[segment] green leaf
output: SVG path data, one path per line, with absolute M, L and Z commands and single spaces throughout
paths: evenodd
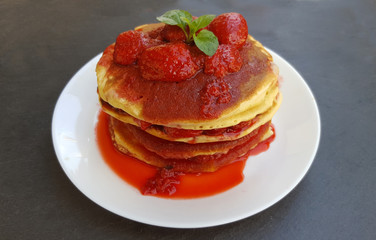
M 193 38 L 195 43 L 198 48 L 207 55 L 209 56 L 213 56 L 215 53 L 219 45 L 217 37 L 210 31 L 203 29 L 203 30 L 198 33 L 200 34 L 197 34 L 197 37 L 194 33 Z
M 163 14 L 162 16 L 156 18 L 158 20 L 169 25 L 174 25 L 185 26 L 185 24 L 181 19 L 181 17 L 184 17 L 191 20 L 192 22 L 192 17 L 190 13 L 186 11 L 177 9 L 175 10 L 171 10 Z
M 195 32 L 196 32 L 196 28 L 194 26 L 193 22 L 188 19 L 185 17 L 181 17 L 181 20 L 185 22 L 188 26 L 189 30 L 189 33 L 187 37 L 187 43 L 189 43 L 193 40 L 192 38 Z
M 183 31 L 186 37 L 188 42 L 189 42 L 190 35 L 186 30 L 186 26 L 190 24 L 192 21 L 192 16 L 189 12 L 182 10 L 174 9 L 176 10 L 171 10 L 163 14 L 162 16 L 156 18 L 160 21 L 169 25 L 176 25 L 180 27 Z M 186 20 L 181 20 L 184 19 Z
M 203 29 L 196 36 L 196 32 L 205 27 L 209 25 L 211 21 L 215 18 L 215 15 L 204 15 L 199 17 L 193 21 L 192 15 L 187 11 L 175 9 L 176 10 L 171 10 L 165 13 L 161 16 L 156 19 L 168 25 L 175 25 L 180 27 L 183 31 L 186 37 L 186 43 L 189 44 L 193 40 L 198 48 L 207 55 L 212 56 L 216 51 L 219 45 L 217 37 L 210 31 Z
M 192 15 L 187 11 L 183 10 L 178 10 L 180 11 L 179 14 L 180 18 L 183 17 L 187 18 L 190 22 L 191 21 L 194 19 L 192 19 Z
M 211 22 L 215 17 L 215 15 L 204 15 L 202 16 L 201 16 L 194 20 L 193 23 L 196 29 L 195 31 L 200 30 L 198 29 L 204 28 L 210 24 Z
M 170 25 L 178 25 L 178 22 L 175 20 L 174 19 L 165 17 L 162 15 L 163 16 L 157 17 L 157 20 L 163 23 Z
M 187 25 L 188 25 L 188 26 L 191 30 L 192 24 L 192 20 L 191 22 L 188 18 L 184 17 L 179 18 Z

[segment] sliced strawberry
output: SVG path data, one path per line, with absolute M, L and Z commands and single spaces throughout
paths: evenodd
M 225 13 L 218 16 L 209 24 L 208 29 L 214 33 L 217 37 L 220 44 L 229 44 L 233 45 L 237 48 L 241 48 L 245 43 L 248 36 L 248 29 L 247 22 L 241 14 L 237 13 Z
M 204 70 L 205 73 L 214 75 L 218 77 L 224 77 L 227 73 L 231 73 L 239 71 L 242 65 L 242 59 L 238 50 L 232 45 L 220 45 L 214 55 L 210 57 L 206 55 Z
M 191 55 L 187 45 L 183 43 L 177 42 L 157 46 L 146 49 L 141 55 L 138 62 L 141 70 L 141 74 L 144 78 L 148 80 L 167 81 L 181 81 L 189 78 L 193 76 L 198 70 L 198 66 L 194 62 Z

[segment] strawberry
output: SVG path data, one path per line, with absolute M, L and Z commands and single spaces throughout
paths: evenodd
M 169 42 L 181 41 L 185 41 L 186 39 L 185 33 L 184 32 L 180 27 L 173 25 L 165 25 L 165 26 L 161 32 L 160 34 L 163 39 Z
M 205 56 L 206 56 L 197 46 L 193 45 L 194 46 L 189 46 L 189 49 L 191 53 L 193 60 L 199 68 L 203 68 L 205 60 Z
M 150 38 L 155 39 L 159 37 L 160 37 L 160 33 L 163 29 L 165 25 L 166 24 L 160 23 L 155 23 L 153 24 L 147 24 L 139 27 L 138 26 L 136 31 L 140 31 L 148 35 Z
M 198 70 L 198 66 L 194 62 L 191 55 L 187 45 L 183 43 L 179 42 L 174 42 L 176 43 L 171 43 L 157 46 L 146 49 L 141 55 L 138 62 L 140 67 L 142 77 L 148 80 L 167 81 L 179 81 L 187 79 L 193 76 Z
M 218 113 L 218 111 L 216 111 L 216 105 L 220 104 L 224 103 L 223 104 L 227 103 L 231 101 L 232 96 L 230 92 L 231 86 L 222 78 L 216 78 L 211 81 L 207 82 L 206 86 L 203 89 L 203 91 L 201 95 L 202 104 L 200 108 L 200 111 L 204 117 L 209 118 L 216 117 Z M 213 131 L 208 135 L 218 133 L 218 131 Z
M 241 14 L 237 13 L 225 13 L 220 15 L 219 15 L 209 24 L 208 29 L 214 33 L 217 37 L 220 44 L 229 44 L 233 45 L 237 48 L 241 48 L 245 43 L 248 36 L 248 29 L 247 22 Z
M 150 38 L 149 39 L 148 37 L 143 39 L 144 41 L 143 43 L 145 48 L 143 50 L 146 48 L 148 48 L 163 44 L 165 43 L 161 40 L 157 38 L 156 39 Z
M 116 40 L 114 51 L 114 62 L 122 65 L 126 65 L 133 64 L 137 59 L 142 52 L 146 47 L 147 35 L 142 32 L 133 30 L 131 31 L 127 31 L 119 34 Z
M 204 72 L 207 74 L 211 74 L 217 77 L 222 77 L 229 73 L 235 72 L 239 71 L 242 65 L 242 59 L 238 50 L 232 45 L 220 45 L 214 55 L 210 57 L 206 56 L 204 68 Z
M 180 182 L 180 176 L 184 174 L 183 173 L 175 171 L 174 170 L 174 169 L 163 168 L 159 168 L 159 169 L 155 176 L 150 178 L 149 178 L 144 187 L 142 190 L 142 194 L 147 195 L 156 195 L 154 194 L 170 195 L 174 194 L 176 191 L 176 187 Z

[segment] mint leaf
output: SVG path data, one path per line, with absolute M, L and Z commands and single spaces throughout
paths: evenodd
M 213 56 L 215 53 L 219 45 L 218 39 L 217 38 L 214 34 L 214 33 L 205 29 L 204 29 L 201 31 L 196 35 L 194 33 L 193 38 L 195 43 L 198 48 L 207 55 L 209 56 Z
M 169 25 L 173 25 L 184 26 L 186 25 L 184 21 L 181 20 L 181 17 L 184 17 L 192 21 L 192 17 L 190 13 L 186 11 L 182 10 L 177 10 L 171 10 L 159 17 L 157 17 L 157 21 L 158 20 Z
M 165 13 L 161 16 L 156 19 L 168 25 L 175 25 L 180 27 L 183 31 L 186 37 L 186 43 L 190 44 L 193 40 L 197 47 L 203 52 L 207 55 L 212 56 L 216 51 L 219 45 L 217 37 L 210 31 L 202 29 L 209 25 L 211 21 L 215 18 L 215 15 L 205 15 L 201 16 L 194 20 L 189 12 L 182 10 L 174 9 L 176 10 L 171 10 Z M 201 30 L 197 35 L 195 33 Z
M 215 17 L 215 15 L 204 15 L 199 17 L 193 21 L 193 25 L 194 25 L 196 29 L 195 31 L 200 30 L 198 29 L 204 28 L 210 24 L 211 22 Z
M 194 34 L 196 31 L 196 29 L 192 21 L 188 19 L 185 17 L 181 17 L 181 20 L 185 22 L 188 25 L 189 31 L 187 39 L 187 41 L 185 42 L 190 43 L 192 40 L 192 38 Z
M 159 21 L 169 25 L 176 25 L 180 27 L 183 31 L 187 39 L 188 42 L 189 40 L 189 33 L 187 33 L 186 28 L 188 26 L 187 22 L 192 22 L 192 16 L 189 12 L 182 10 L 174 9 L 176 10 L 171 10 L 163 14 L 162 16 L 156 18 L 159 20 Z M 185 21 L 181 19 L 186 19 L 186 21 Z
M 157 17 L 157 20 L 163 23 L 170 25 L 177 25 L 179 24 L 175 19 L 166 17 L 162 15 L 163 16 Z
M 187 11 L 183 10 L 179 10 L 179 13 L 178 13 L 180 17 L 180 18 L 184 17 L 188 19 L 190 21 L 194 20 L 192 19 L 192 15 Z

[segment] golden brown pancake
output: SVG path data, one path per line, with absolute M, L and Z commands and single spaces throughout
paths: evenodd
M 227 75 L 223 79 L 229 86 L 232 99 L 227 103 L 213 104 L 211 116 L 203 116 L 201 109 L 204 104 L 203 96 L 207 85 L 217 78 L 200 71 L 193 77 L 184 81 L 176 82 L 151 81 L 142 78 L 136 65 L 120 66 L 112 62 L 113 45 L 109 46 L 104 52 L 96 68 L 98 79 L 98 92 L 101 99 L 115 108 L 120 109 L 137 119 L 154 124 L 177 128 L 198 130 L 203 129 L 214 129 L 232 126 L 243 121 L 248 121 L 258 114 L 264 112 L 272 106 L 274 99 L 278 93 L 277 82 L 278 70 L 272 63 L 272 58 L 265 50 L 259 42 L 249 36 L 247 43 L 240 52 L 244 63 L 240 71 Z M 273 96 L 267 93 L 274 92 Z
M 261 141 L 270 135 L 270 122 L 267 123 L 254 130 L 253 132 L 242 138 L 237 140 L 224 142 L 195 144 L 181 143 L 172 142 L 154 137 L 132 125 L 124 123 L 116 119 L 111 117 L 110 122 L 110 128 L 113 140 L 117 149 L 126 154 L 134 157 L 151 165 L 159 167 L 173 168 L 177 171 L 192 172 L 212 172 L 223 166 L 234 162 L 253 148 Z
M 165 132 L 161 126 L 153 127 L 148 127 L 143 130 L 154 136 L 167 140 L 173 141 L 193 143 L 201 143 L 223 141 L 235 140 L 247 135 L 255 129 L 262 125 L 271 120 L 275 113 L 278 109 L 282 100 L 282 96 L 278 94 L 274 99 L 269 99 L 273 102 L 271 107 L 265 111 L 259 114 L 252 113 L 253 119 L 258 118 L 255 122 L 247 128 L 233 134 L 224 134 L 216 135 L 212 134 L 208 135 L 204 134 L 193 136 L 186 136 L 178 137 L 169 135 Z M 102 103 L 102 108 L 105 112 L 119 120 L 123 122 L 127 123 L 143 128 L 143 123 L 123 111 L 119 109 L 115 109 L 106 103 Z

